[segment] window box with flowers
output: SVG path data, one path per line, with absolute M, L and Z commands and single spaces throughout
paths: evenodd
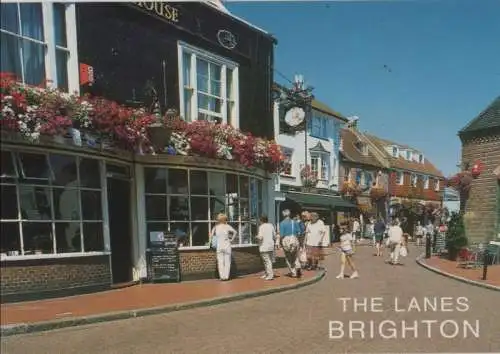
M 340 193 L 344 196 L 350 198 L 354 198 L 358 196 L 361 192 L 361 191 L 358 185 L 353 181 L 349 180 L 344 182 L 341 188 Z
M 1 111 L 0 120 L 0 128 L 4 131 L 17 133 L 29 141 L 38 142 L 42 136 L 62 136 L 72 129 L 83 129 L 100 137 L 109 139 L 116 148 L 130 150 L 139 153 L 161 153 L 165 152 L 169 155 L 187 155 L 235 161 L 247 167 L 260 167 L 269 172 L 275 172 L 282 159 L 280 148 L 275 142 L 252 136 L 230 125 L 203 120 L 187 122 L 177 117 L 169 116 L 161 121 L 168 136 L 166 140 L 153 142 L 148 128 L 158 125 L 158 116 L 143 109 L 132 109 L 102 98 L 79 97 L 62 93 L 57 90 L 26 86 L 16 81 L 12 75 L 2 74 L 0 78 Z

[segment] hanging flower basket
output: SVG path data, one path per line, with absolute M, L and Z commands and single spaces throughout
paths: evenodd
M 301 169 L 301 178 L 302 184 L 304 188 L 313 188 L 317 186 L 318 181 L 315 173 L 314 173 L 309 165 L 306 166 Z
M 345 182 L 344 182 L 341 188 L 340 193 L 344 196 L 350 198 L 354 198 L 358 196 L 361 192 L 360 188 L 359 187 L 355 182 L 351 181 L 347 181 Z
M 373 201 L 377 201 L 383 199 L 387 196 L 385 189 L 380 187 L 375 186 L 371 188 L 370 193 L 370 197 Z
M 450 187 L 456 190 L 460 193 L 461 197 L 467 198 L 471 188 L 474 178 L 471 172 L 467 171 L 463 171 L 456 174 L 445 181 L 446 186 Z

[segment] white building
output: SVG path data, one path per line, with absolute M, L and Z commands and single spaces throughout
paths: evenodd
M 300 127 L 292 129 L 285 121 L 286 109 L 276 100 L 274 107 L 274 128 L 276 141 L 280 145 L 285 156 L 285 160 L 282 168 L 273 181 L 275 196 L 274 200 L 276 217 L 280 218 L 279 211 L 288 208 L 294 213 L 304 210 L 314 210 L 318 212 L 326 219 L 330 219 L 331 213 L 336 206 L 346 207 L 348 204 L 338 196 L 339 184 L 339 163 L 340 131 L 342 127 L 348 120 L 320 101 L 313 100 L 311 114 Z M 305 189 L 302 181 L 301 174 L 305 166 L 309 166 L 311 171 L 318 183 Z

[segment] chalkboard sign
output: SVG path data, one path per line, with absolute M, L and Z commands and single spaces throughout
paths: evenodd
M 155 282 L 180 282 L 180 265 L 177 238 L 174 233 L 152 232 L 150 234 L 150 245 L 148 261 L 148 273 L 150 281 Z

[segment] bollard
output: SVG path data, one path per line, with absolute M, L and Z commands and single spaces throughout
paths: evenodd
M 487 250 L 484 251 L 483 260 L 483 275 L 482 280 L 486 280 L 487 278 L 487 272 L 490 259 L 489 254 Z
M 426 236 L 426 241 L 425 248 L 426 246 L 425 258 L 427 259 L 431 258 L 431 241 L 430 236 L 428 233 Z

